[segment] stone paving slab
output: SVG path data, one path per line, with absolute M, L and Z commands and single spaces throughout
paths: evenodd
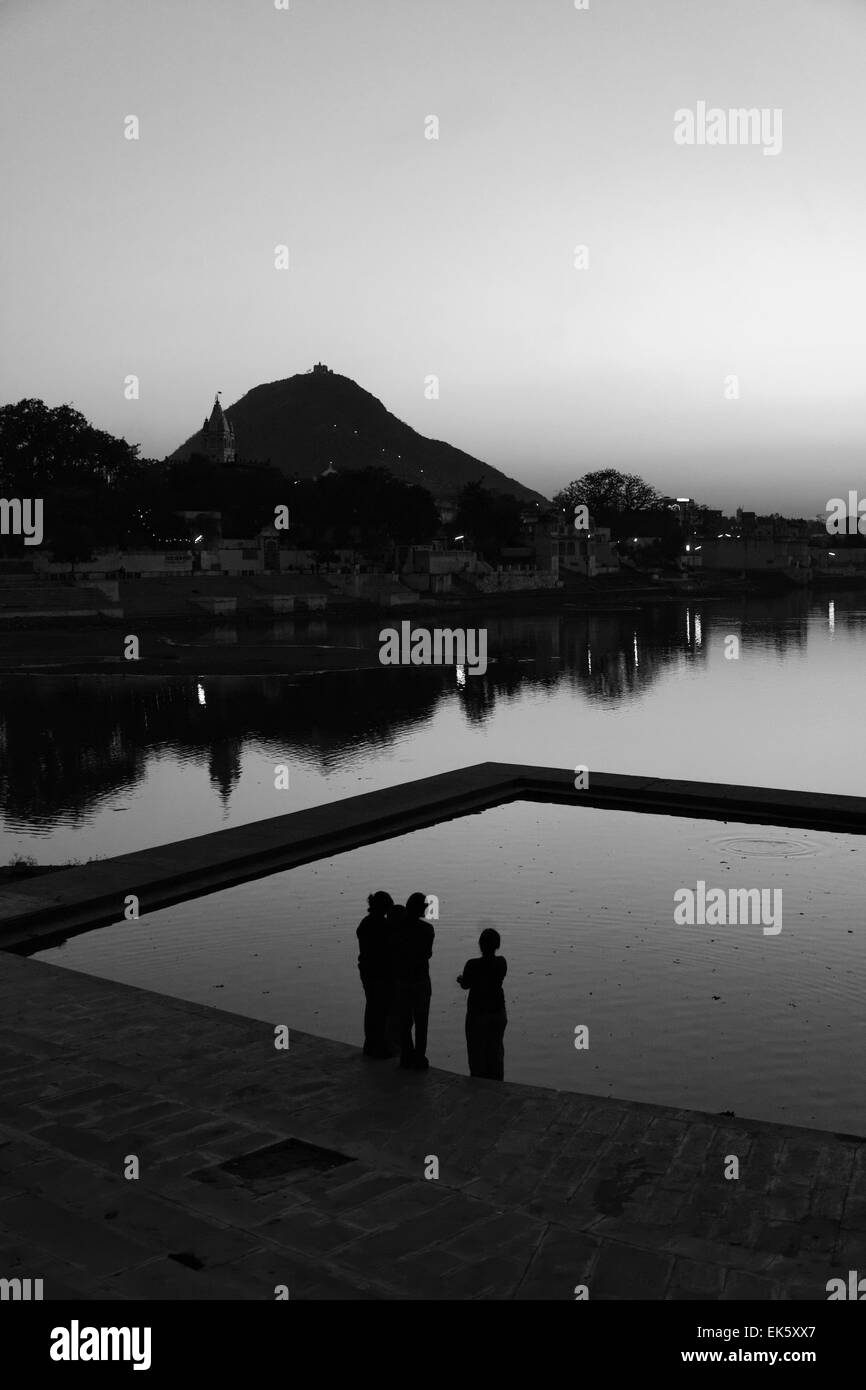
M 853 1137 L 518 1085 L 480 1081 L 437 1070 L 409 1074 L 343 1044 L 292 1031 L 289 1051 L 276 1051 L 271 1025 L 0 952 L 0 1278 L 44 1278 L 46 1298 L 179 1299 L 271 1299 L 282 1284 L 293 1299 L 574 1299 L 579 1284 L 601 1299 L 826 1299 L 826 1281 L 866 1267 L 866 1141 Z M 246 1176 L 225 1164 L 292 1139 L 348 1158 L 337 1166 L 309 1166 L 309 1151 L 290 1147 L 276 1156 L 294 1167 L 279 1171 L 272 1153 Z M 739 1180 L 723 1179 L 725 1155 L 741 1157 Z M 438 1180 L 423 1176 L 433 1154 L 439 1161 Z M 132 1155 L 139 1161 L 139 1178 L 125 1177 Z

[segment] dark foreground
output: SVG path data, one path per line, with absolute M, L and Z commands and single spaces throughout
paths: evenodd
M 273 1299 L 279 1285 L 294 1299 L 574 1299 L 577 1284 L 593 1299 L 827 1299 L 826 1281 L 863 1266 L 866 1243 L 866 1142 L 831 1134 L 431 1072 L 403 1073 L 389 1063 L 366 1062 L 349 1046 L 292 1032 L 288 1050 L 277 1050 L 271 1025 L 0 953 L 0 1276 L 44 1279 L 46 1298 Z M 723 1176 L 731 1154 L 739 1158 L 739 1179 Z

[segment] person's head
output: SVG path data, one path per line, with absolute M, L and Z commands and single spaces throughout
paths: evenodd
M 493 928 L 486 928 L 481 933 L 479 939 L 479 947 L 483 957 L 493 956 L 500 946 L 501 940 L 499 933 Z
M 427 895 L 423 893 L 415 893 L 411 894 L 407 900 L 406 905 L 406 913 L 407 917 L 414 920 L 425 917 L 427 902 Z
M 382 891 L 378 891 L 368 896 L 368 908 L 370 915 L 379 916 L 385 916 L 393 906 L 393 900 L 388 892 Z

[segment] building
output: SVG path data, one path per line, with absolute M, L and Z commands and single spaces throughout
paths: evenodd
M 809 581 L 812 565 L 808 540 L 782 540 L 744 535 L 740 537 L 727 536 L 703 539 L 696 544 L 692 542 L 687 545 L 683 560 L 684 568 L 735 572 L 750 575 L 781 575 L 791 583 L 804 584 Z
M 557 578 L 567 571 L 588 579 L 603 574 L 616 573 L 620 568 L 619 555 L 612 541 L 610 528 L 593 525 L 591 517 L 589 531 L 575 531 L 572 518 L 559 514 L 552 514 L 538 521 L 534 529 L 533 546 L 536 566 L 539 570 L 552 571 Z
M 220 463 L 235 463 L 236 456 L 234 431 L 225 414 L 219 400 L 220 393 L 216 392 L 214 405 L 209 419 L 205 419 L 202 432 L 204 453 L 210 459 Z
M 662 509 L 677 514 L 684 528 L 690 527 L 696 523 L 701 509 L 695 499 L 690 497 L 681 496 L 676 498 L 670 497 L 662 497 L 659 504 Z
M 442 545 L 425 544 L 408 547 L 400 578 L 403 584 L 417 592 L 441 594 L 454 591 L 454 576 L 472 581 L 480 573 L 491 573 L 491 566 L 479 558 L 475 551 L 462 548 L 448 548 Z
M 67 579 L 74 574 L 76 581 L 158 579 L 192 576 L 194 565 L 192 551 L 182 548 L 182 542 L 174 548 L 145 548 L 123 551 L 116 549 L 94 550 L 90 559 L 74 563 L 54 561 L 52 553 L 47 551 L 34 562 L 34 573 L 49 579 Z

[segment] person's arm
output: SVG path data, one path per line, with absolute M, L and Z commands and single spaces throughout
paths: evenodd
M 499 958 L 501 967 L 501 978 L 503 981 L 507 973 L 507 961 L 503 958 Z
M 471 962 L 467 962 L 461 975 L 457 977 L 457 982 L 463 990 L 468 990 L 471 986 L 470 973 Z

